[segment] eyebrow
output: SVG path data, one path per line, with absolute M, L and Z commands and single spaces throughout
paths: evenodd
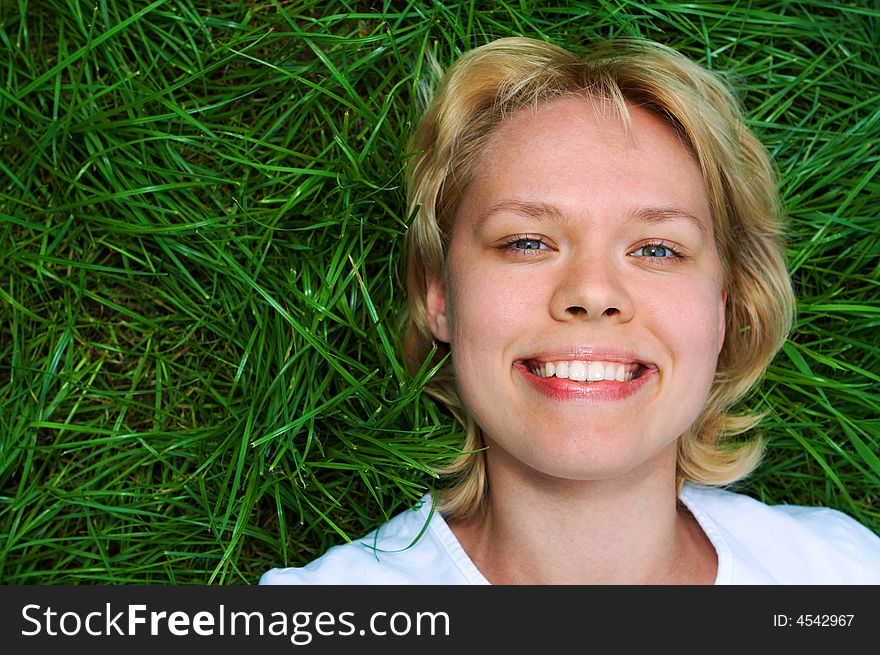
M 503 200 L 491 206 L 489 209 L 477 216 L 476 223 L 480 225 L 487 221 L 492 215 L 502 212 L 510 212 L 521 215 L 525 217 L 540 220 L 548 220 L 559 223 L 566 223 L 568 220 L 560 209 L 554 206 L 546 203 L 525 201 L 507 200 Z
M 635 220 L 651 224 L 657 224 L 677 220 L 684 219 L 696 226 L 704 237 L 708 236 L 708 227 L 707 222 L 683 209 L 674 207 L 648 207 L 637 210 L 632 217 Z
M 537 220 L 547 220 L 562 224 L 567 223 L 568 219 L 560 209 L 548 203 L 511 200 L 504 200 L 492 205 L 489 209 L 477 216 L 476 221 L 479 226 L 496 213 L 507 211 Z M 704 237 L 708 235 L 707 222 L 681 208 L 659 206 L 640 208 L 630 216 L 633 221 L 656 224 L 678 220 L 686 220 L 698 228 Z

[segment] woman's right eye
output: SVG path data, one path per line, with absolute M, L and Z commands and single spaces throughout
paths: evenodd
M 532 252 L 549 249 L 549 247 L 541 237 L 532 236 L 518 235 L 507 240 L 499 245 L 500 248 L 506 250 L 512 250 L 524 252 Z
M 544 243 L 538 239 L 517 239 L 512 243 L 513 249 L 528 250 L 540 250 Z

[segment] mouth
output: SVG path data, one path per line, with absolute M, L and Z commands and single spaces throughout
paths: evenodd
M 651 363 L 628 358 L 624 359 L 604 360 L 593 354 L 594 359 L 570 359 L 533 358 L 515 361 L 514 367 L 528 386 L 539 394 L 555 402 L 577 402 L 602 403 L 612 401 L 623 401 L 634 397 L 656 380 L 659 368 Z
M 540 378 L 548 379 L 552 378 L 592 384 L 602 382 L 611 382 L 624 383 L 641 378 L 656 367 L 650 364 L 636 361 L 621 362 L 617 361 L 589 360 L 556 360 L 548 361 L 533 359 L 521 360 L 521 365 L 530 373 Z

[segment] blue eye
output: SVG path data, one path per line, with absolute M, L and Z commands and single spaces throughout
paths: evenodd
M 633 251 L 630 256 L 640 257 L 644 257 L 656 259 L 682 259 L 681 255 L 673 248 L 663 243 L 652 243 L 640 247 Z
M 545 254 L 544 251 L 553 250 L 552 245 L 547 243 L 542 236 L 523 234 L 512 235 L 500 243 L 496 246 L 499 250 L 512 251 L 524 255 L 537 255 L 538 253 Z
M 659 245 L 648 245 L 637 250 L 636 253 L 641 252 L 641 256 L 654 257 L 665 257 L 673 254 L 671 250 Z
M 538 239 L 525 238 L 523 239 L 518 239 L 510 243 L 510 246 L 515 249 L 522 250 L 540 250 L 543 245 L 544 245 L 542 241 Z

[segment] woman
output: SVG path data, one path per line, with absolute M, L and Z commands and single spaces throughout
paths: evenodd
M 748 476 L 761 457 L 760 441 L 731 442 L 759 420 L 727 412 L 759 379 L 790 329 L 794 302 L 783 258 L 781 212 L 769 156 L 746 127 L 734 98 L 717 78 L 682 55 L 655 43 L 618 41 L 597 46 L 585 57 L 530 39 L 501 39 L 467 53 L 448 71 L 412 139 L 417 155 L 409 172 L 409 200 L 416 217 L 408 233 L 409 364 L 415 371 L 434 348 L 451 355 L 427 390 L 450 407 L 466 430 L 465 454 L 444 472 L 446 487 L 354 544 L 337 546 L 304 568 L 273 569 L 260 583 L 437 584 L 478 583 L 549 584 L 880 583 L 880 539 L 846 515 L 829 509 L 771 506 L 718 488 Z

